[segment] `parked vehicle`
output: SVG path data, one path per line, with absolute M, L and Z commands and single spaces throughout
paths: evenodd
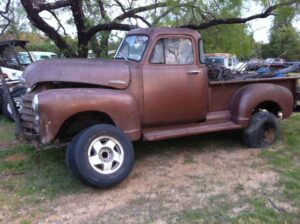
M 26 92 L 26 88 L 22 87 L 20 84 L 20 80 L 22 76 L 23 71 L 29 64 L 33 62 L 33 61 L 26 47 L 27 41 L 21 40 L 9 40 L 0 42 L 0 70 L 1 78 L 5 78 L 9 86 L 11 93 L 19 111 L 21 109 L 20 96 Z M 0 87 L 0 108 L 2 109 L 2 113 L 9 119 L 12 120 L 12 112 L 10 106 L 3 98 L 3 92 L 1 84 Z
M 97 187 L 110 187 L 124 180 L 129 174 L 133 166 L 134 158 L 134 150 L 131 142 L 137 140 L 152 141 L 218 131 L 227 130 L 242 129 L 244 143 L 251 147 L 265 147 L 273 144 L 279 136 L 279 127 L 278 118 L 288 118 L 295 108 L 297 77 L 262 79 L 257 80 L 209 82 L 201 37 L 198 32 L 189 29 L 175 28 L 149 28 L 131 30 L 123 40 L 113 60 L 85 59 L 68 59 L 43 61 L 32 64 L 24 72 L 25 84 L 29 92 L 23 96 L 23 109 L 19 116 L 16 111 L 17 138 L 21 141 L 33 144 L 38 148 L 48 144 L 69 142 L 66 154 L 67 164 L 76 176 L 85 182 Z
M 235 55 L 233 55 L 226 53 L 215 53 L 211 54 L 206 54 L 205 56 L 207 65 L 208 64 L 210 64 L 222 67 L 229 68 L 233 68 L 239 63 L 238 60 Z
M 51 59 L 57 59 L 58 57 L 59 56 L 55 53 L 51 52 L 35 51 L 30 51 L 30 54 L 35 62 L 36 61 Z
M 266 67 L 275 68 L 282 68 L 286 66 L 286 62 L 285 59 L 279 58 L 267 58 L 264 62 L 264 64 L 262 64 Z

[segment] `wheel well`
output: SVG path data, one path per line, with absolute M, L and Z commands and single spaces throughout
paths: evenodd
M 281 112 L 282 111 L 279 105 L 276 103 L 272 101 L 266 101 L 261 103 L 254 109 L 253 114 L 259 111 L 266 110 L 271 113 L 272 113 L 277 117 L 279 116 L 279 112 Z
M 62 141 L 68 141 L 77 134 L 89 127 L 90 127 L 97 124 L 110 124 L 115 126 L 115 124 L 109 115 L 106 114 L 101 112 L 95 111 L 89 111 L 87 112 L 82 112 L 75 114 L 66 120 L 61 127 L 59 132 L 58 134 L 58 138 Z

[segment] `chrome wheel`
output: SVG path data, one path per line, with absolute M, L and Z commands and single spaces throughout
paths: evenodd
M 124 151 L 121 145 L 115 138 L 108 136 L 103 136 L 96 138 L 90 145 L 88 151 L 88 159 L 90 164 L 93 169 L 99 173 L 104 174 L 110 174 L 116 172 L 121 166 L 124 160 Z

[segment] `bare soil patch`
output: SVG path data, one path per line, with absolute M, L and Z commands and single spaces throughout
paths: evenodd
M 5 161 L 10 162 L 16 162 L 25 161 L 27 158 L 27 156 L 23 154 L 19 153 L 15 153 L 11 155 L 10 155 L 5 158 Z
M 133 171 L 127 180 L 114 188 L 103 190 L 87 188 L 83 192 L 65 196 L 45 202 L 39 209 L 44 211 L 39 213 L 35 207 L 25 209 L 22 216 L 18 218 L 31 220 L 30 214 L 35 214 L 34 223 L 143 223 L 147 222 L 158 223 L 177 222 L 172 219 L 172 214 L 187 209 L 193 209 L 204 208 L 212 203 L 214 197 L 222 198 L 233 203 L 231 210 L 233 216 L 246 209 L 250 209 L 248 204 L 238 204 L 239 198 L 252 195 L 256 197 L 261 195 L 266 197 L 276 191 L 281 191 L 275 186 L 279 176 L 269 169 L 264 160 L 258 157 L 261 149 L 236 148 L 235 150 L 222 149 L 214 150 L 207 148 L 194 147 L 182 149 L 170 149 L 157 153 L 148 153 L 137 158 Z

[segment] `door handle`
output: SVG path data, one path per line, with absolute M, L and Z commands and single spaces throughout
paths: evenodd
M 194 71 L 188 71 L 187 74 L 192 75 L 196 75 L 200 73 L 200 71 L 196 70 L 192 70 Z

